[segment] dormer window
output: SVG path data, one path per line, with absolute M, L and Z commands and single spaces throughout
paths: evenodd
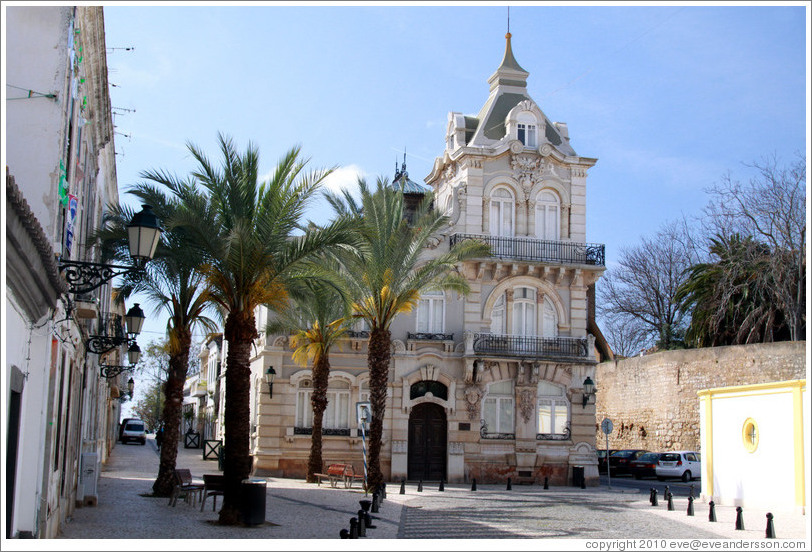
M 523 112 L 519 114 L 517 126 L 517 139 L 526 147 L 533 148 L 537 147 L 537 129 L 536 120 L 533 114 L 529 112 Z

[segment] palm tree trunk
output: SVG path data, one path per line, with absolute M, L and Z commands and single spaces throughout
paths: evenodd
M 250 475 L 251 467 L 249 452 L 250 406 L 250 352 L 253 340 L 258 335 L 252 310 L 232 312 L 227 317 L 224 330 L 224 336 L 228 343 L 225 382 L 226 386 L 224 420 L 225 442 L 223 450 L 224 497 L 222 509 L 219 513 L 219 523 L 225 525 L 235 525 L 241 522 L 241 482 Z
M 183 389 L 187 373 L 189 353 L 191 342 L 191 333 L 188 329 L 184 330 L 174 329 L 178 345 L 177 352 L 170 354 L 168 376 L 164 389 L 165 399 L 163 413 L 164 430 L 158 475 L 153 485 L 153 493 L 158 496 L 169 497 L 174 486 L 174 471 L 176 467 L 183 395 Z
M 313 390 L 311 400 L 313 411 L 311 445 L 306 482 L 316 482 L 315 474 L 322 472 L 322 437 L 323 415 L 327 405 L 327 392 L 330 364 L 327 355 L 321 355 L 314 361 L 313 372 Z
M 384 480 L 380 465 L 380 456 L 382 445 L 383 422 L 385 414 L 387 389 L 391 351 L 391 332 L 387 329 L 373 328 L 370 333 L 369 343 L 368 364 L 370 376 L 370 399 L 372 410 L 372 419 L 370 425 L 368 457 L 368 488 L 373 492 L 380 487 Z

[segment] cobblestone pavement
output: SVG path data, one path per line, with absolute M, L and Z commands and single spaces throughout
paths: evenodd
M 406 486 L 406 494 L 399 495 L 399 482 L 388 485 L 388 496 L 377 515 L 376 528 L 368 531 L 367 545 L 339 543 L 338 530 L 349 527 L 349 519 L 355 515 L 365 494 L 359 489 L 330 488 L 294 479 L 267 478 L 266 523 L 253 527 L 223 527 L 216 524 L 217 514 L 209 498 L 204 511 L 180 500 L 175 507 L 168 506 L 168 499 L 149 497 L 158 465 L 158 454 L 152 439 L 144 446 L 118 444 L 100 475 L 98 505 L 77 508 L 70 521 L 63 526 L 60 538 L 84 540 L 85 549 L 111 549 L 109 541 L 90 541 L 85 539 L 119 539 L 116 549 L 145 549 L 144 539 L 175 539 L 158 548 L 198 550 L 213 547 L 220 549 L 268 548 L 265 544 L 239 545 L 208 541 L 203 545 L 199 539 L 279 539 L 274 546 L 289 549 L 284 540 L 297 538 L 294 548 L 325 548 L 327 544 L 314 539 L 331 539 L 330 549 L 379 549 L 395 547 L 395 543 L 371 545 L 371 539 L 464 539 L 469 545 L 447 541 L 441 548 L 472 547 L 475 539 L 534 539 L 532 547 L 549 549 L 556 541 L 568 548 L 580 539 L 765 539 L 765 511 L 745 511 L 745 531 L 735 530 L 735 508 L 717 505 L 717 524 L 707 520 L 708 505 L 696 500 L 694 518 L 686 515 L 687 498 L 675 499 L 675 511 L 668 511 L 663 500 L 657 508 L 649 504 L 648 493 L 612 491 L 605 488 L 582 489 L 565 487 L 515 486 L 508 492 L 503 485 L 480 485 L 475 493 L 466 485 L 446 485 L 443 493 L 433 484 L 426 484 L 420 494 L 413 483 Z M 775 513 L 775 529 L 779 539 L 805 539 L 809 543 L 808 517 L 793 513 Z M 206 473 L 219 473 L 216 461 L 202 459 L 202 450 L 179 448 L 177 466 L 189 468 L 197 481 Z

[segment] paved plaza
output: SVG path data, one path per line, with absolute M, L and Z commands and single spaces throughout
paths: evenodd
M 367 544 L 372 539 L 544 539 L 547 545 L 550 539 L 765 539 L 766 511 L 745 511 L 745 530 L 735 530 L 736 511 L 731 507 L 717 506 L 717 523 L 708 522 L 708 505 L 696 500 L 694 517 L 687 516 L 687 498 L 674 499 L 675 511 L 668 511 L 664 500 L 652 508 L 647 493 L 591 488 L 515 486 L 509 492 L 504 485 L 478 485 L 476 492 L 467 485 L 447 485 L 442 493 L 436 484 L 426 485 L 419 494 L 415 484 L 406 485 L 406 494 L 400 495 L 400 483 L 389 483 L 387 497 L 377 515 L 376 528 L 367 530 Z M 66 539 L 124 539 L 144 550 L 143 539 L 334 539 L 336 549 L 340 529 L 349 527 L 349 519 L 355 515 L 365 494 L 359 489 L 331 488 L 328 483 L 320 486 L 295 479 L 267 478 L 266 523 L 253 527 L 223 527 L 216 524 L 217 514 L 209 497 L 203 512 L 182 500 L 173 508 L 166 498 L 148 497 L 158 466 L 158 454 L 153 439 L 144 446 L 117 444 L 100 476 L 98 505 L 78 508 L 60 535 Z M 775 528 L 778 539 L 809 539 L 806 516 L 788 512 L 775 512 Z M 216 460 L 202 460 L 202 450 L 179 448 L 177 467 L 189 468 L 197 481 L 206 473 L 219 473 Z M 200 549 L 199 541 L 173 542 L 172 548 Z M 354 549 L 370 547 L 357 542 Z M 236 545 L 240 549 L 256 547 Z

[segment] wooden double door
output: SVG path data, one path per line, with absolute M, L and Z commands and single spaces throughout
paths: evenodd
M 445 411 L 441 406 L 431 403 L 422 403 L 412 409 L 409 420 L 408 457 L 408 476 L 409 480 L 438 481 L 446 479 L 447 433 L 447 421 Z

